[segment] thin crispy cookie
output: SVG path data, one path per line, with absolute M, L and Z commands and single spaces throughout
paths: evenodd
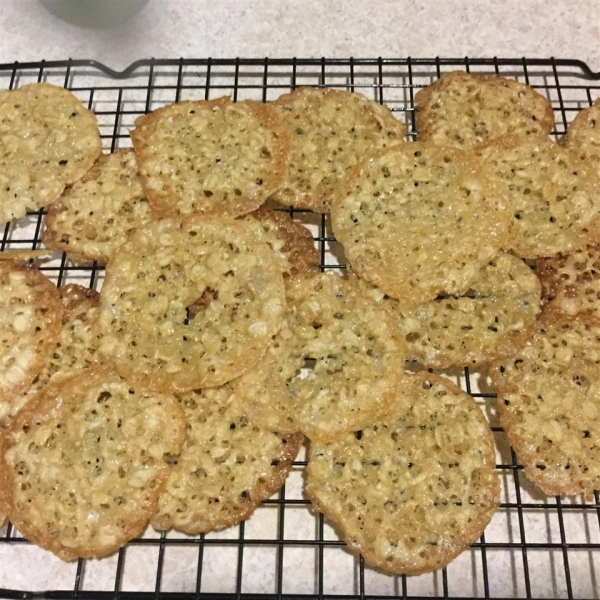
M 496 472 L 493 438 L 489 425 L 472 398 L 446 379 L 427 373 L 408 376 L 388 416 L 375 425 L 353 433 L 328 444 L 311 443 L 306 476 L 306 492 L 314 508 L 336 524 L 350 549 L 361 554 L 367 564 L 392 573 L 419 574 L 443 567 L 478 539 L 499 505 L 499 484 Z
M 455 71 L 444 75 L 432 84 L 416 93 L 415 100 L 418 110 L 416 114 L 419 141 L 431 142 L 437 145 L 451 145 L 467 151 L 478 145 L 508 133 L 528 135 L 541 133 L 549 134 L 554 124 L 554 115 L 550 101 L 528 86 L 513 80 L 491 75 L 475 75 L 459 71 Z
M 574 317 L 549 312 L 542 318 L 533 337 L 523 349 L 510 360 L 499 363 L 489 372 L 498 394 L 498 409 L 501 423 L 520 463 L 524 466 L 527 477 L 549 495 L 565 495 L 584 494 L 591 499 L 594 490 L 600 489 L 600 341 L 600 321 L 585 315 Z
M 568 128 L 565 145 L 568 148 L 578 155 L 580 159 L 587 163 L 589 169 L 595 169 L 597 175 L 600 177 L 600 97 L 596 99 L 593 105 L 579 112 Z
M 0 529 L 5 525 L 10 508 L 11 494 L 10 494 L 8 482 L 9 482 L 8 478 L 4 469 L 0 467 Z M 9 444 L 9 439 L 7 433 L 0 429 L 0 466 L 2 464 L 2 460 Z
M 103 338 L 100 351 L 124 378 L 143 389 L 179 393 L 201 388 L 218 386 L 240 375 L 255 365 L 266 351 L 270 338 L 280 329 L 285 308 L 285 289 L 280 264 L 269 246 L 260 238 L 258 225 L 225 218 L 192 217 L 183 220 L 173 219 L 152 222 L 137 230 L 115 254 L 107 267 L 105 282 L 101 294 L 101 312 L 98 324 Z
M 250 419 L 262 427 L 282 433 L 300 431 L 313 440 L 327 441 L 373 422 L 386 410 L 400 386 L 404 365 L 405 350 L 388 314 L 353 284 L 335 275 L 320 274 L 311 279 L 297 282 L 288 287 L 288 309 L 283 327 L 274 338 L 265 356 L 254 369 L 233 382 L 236 393 L 245 404 Z
M 537 262 L 537 272 L 541 280 L 544 292 L 543 300 L 549 310 L 555 310 L 568 315 L 575 315 L 579 313 L 586 312 L 600 319 L 600 245 L 590 245 L 579 249 L 568 255 L 558 255 L 552 258 L 542 259 Z
M 23 261 L 27 261 L 31 259 L 42 258 L 50 255 L 52 252 L 51 250 L 43 249 L 37 250 L 5 250 L 0 253 L 0 261 L 13 260 Z
M 43 368 L 33 381 L 27 390 L 14 396 L 11 401 L 0 405 L 0 424 L 7 424 L 23 406 L 30 401 L 51 381 L 56 381 L 74 374 L 97 363 L 97 352 L 99 341 L 92 331 L 92 325 L 96 317 L 101 296 L 94 290 L 74 284 L 69 284 L 59 289 L 60 297 L 64 308 L 62 326 L 58 335 L 56 345 L 51 353 L 46 358 Z
M 367 156 L 374 154 L 391 145 L 403 142 L 406 131 L 404 125 L 398 121 L 387 107 L 369 100 L 361 94 L 332 89 L 303 87 L 281 96 L 273 103 L 291 134 L 291 154 L 288 184 L 272 197 L 284 205 L 311 209 L 320 212 L 328 212 L 333 193 L 348 171 Z
M 332 204 L 332 224 L 337 240 L 343 245 L 346 256 L 357 274 L 406 306 L 414 306 L 433 299 L 440 294 L 458 294 L 466 292 L 479 271 L 509 240 L 510 211 L 502 187 L 494 181 L 478 160 L 469 154 L 453 148 L 442 148 L 415 142 L 395 147 L 361 164 L 338 190 Z
M 102 145 L 95 115 L 83 106 L 77 97 L 65 89 L 44 83 L 25 85 L 16 91 L 6 91 L 0 94 L 0 224 L 24 216 L 28 210 L 36 210 L 57 200 L 65 187 L 81 178 L 91 167 L 101 151 Z
M 124 149 L 112 154 L 102 155 L 83 179 L 76 183 L 63 194 L 59 201 L 49 206 L 42 241 L 46 247 L 56 250 L 68 252 L 71 258 L 86 261 L 97 261 L 101 264 L 106 264 L 118 247 L 124 243 L 128 235 L 136 228 L 150 220 L 151 212 L 140 181 L 135 155 L 133 149 Z
M 45 362 L 55 346 L 62 322 L 63 310 L 58 291 L 52 282 L 35 267 L 11 261 L 0 261 L 0 412 L 17 395 L 25 391 L 42 369 Z
M 290 281 L 310 277 L 319 272 L 320 257 L 311 233 L 306 227 L 295 221 L 286 213 L 262 207 L 261 208 L 245 216 L 244 220 L 256 220 L 260 225 L 264 233 L 264 239 L 272 249 L 277 257 L 281 260 L 284 279 Z
M 396 300 L 385 295 L 376 288 L 357 278 L 359 284 L 367 288 L 371 296 L 388 308 L 406 342 L 409 360 L 417 361 L 428 368 L 446 368 L 452 366 L 473 366 L 490 363 L 513 355 L 523 346 L 532 334 L 540 307 L 541 285 L 534 272 L 520 259 L 504 253 L 500 253 L 480 270 L 468 291 L 462 296 L 446 296 L 407 310 Z
M 236 217 L 256 209 L 284 184 L 289 157 L 289 136 L 274 109 L 261 103 L 249 100 L 233 104 L 228 96 L 208 101 L 186 101 L 161 108 L 136 120 L 136 127 L 131 133 L 143 185 L 155 216 L 163 217 L 196 213 Z
M 504 185 L 513 209 L 512 229 L 514 238 L 511 249 L 522 258 L 541 258 L 569 252 L 588 243 L 594 243 L 600 234 L 600 181 L 575 154 L 556 143 L 545 135 L 527 136 L 505 136 L 480 147 L 478 153 Z
M 152 514 L 156 511 L 159 496 L 169 475 L 168 457 L 179 453 L 184 438 L 184 420 L 175 398 L 164 395 L 137 392 L 106 367 L 87 370 L 63 381 L 50 384 L 34 401 L 18 414 L 10 430 L 10 445 L 0 466 L 12 495 L 9 519 L 28 540 L 52 552 L 65 561 L 79 557 L 99 557 L 108 555 L 142 532 Z
M 186 421 L 186 432 L 182 452 L 172 464 L 170 477 L 159 501 L 159 510 L 151 519 L 152 526 L 158 530 L 174 529 L 189 534 L 196 534 L 230 526 L 248 518 L 259 504 L 284 484 L 303 439 L 301 433 L 283 437 L 266 431 L 249 422 L 244 410 L 227 385 L 219 388 L 189 392 L 179 399 Z

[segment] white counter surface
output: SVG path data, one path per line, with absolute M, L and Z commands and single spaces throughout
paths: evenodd
M 507 467 L 501 472 L 502 507 L 484 533 L 487 546 L 470 549 L 450 565 L 445 575 L 441 572 L 403 579 L 367 569 L 360 583 L 358 559 L 336 545 L 339 538 L 327 521 L 324 526 L 302 501 L 302 468 L 294 468 L 286 485 L 285 520 L 277 503 L 265 504 L 243 525 L 208 534 L 204 546 L 171 531 L 166 537 L 174 543 L 160 547 L 157 534 L 148 527 L 143 540 L 106 559 L 67 564 L 37 547 L 12 541 L 0 545 L 0 587 L 22 590 L 79 589 L 91 599 L 97 591 L 150 592 L 194 592 L 201 586 L 201 592 L 273 594 L 315 594 L 320 591 L 316 568 L 322 559 L 322 593 L 356 595 L 362 584 L 368 595 L 401 595 L 404 589 L 410 597 L 439 595 L 479 597 L 525 597 L 529 585 L 532 598 L 598 598 L 600 530 L 595 508 L 572 506 L 583 502 L 581 498 L 563 499 L 564 513 L 558 513 L 556 499 L 545 497 L 517 471 Z M 76 27 L 52 15 L 36 0 L 0 0 L 0 62 L 94 58 L 117 70 L 136 60 L 145 58 L 306 57 L 522 57 L 582 59 L 593 70 L 600 71 L 600 0 L 430 0 L 426 1 L 358 0 L 210 0 L 152 0 L 136 18 L 109 29 Z M 106 87 L 93 100 L 107 144 L 120 132 L 119 144 L 129 145 L 128 130 L 146 105 L 145 72 L 141 73 L 137 90 Z M 178 69 L 161 69 L 163 89 L 154 91 L 152 108 L 174 100 Z M 572 89 L 565 99 L 569 119 L 599 93 L 596 83 L 576 98 Z M 405 105 L 402 87 L 386 89 L 386 102 L 401 115 Z M 193 84 L 185 93 L 202 91 L 204 70 L 192 67 L 185 75 Z M 510 465 L 513 459 L 504 437 L 497 435 L 498 464 Z M 230 93 L 234 71 L 221 68 L 218 94 Z M 247 94 L 261 92 L 251 68 L 246 69 Z M 32 237 L 25 225 L 12 232 L 12 244 Z M 70 270 L 64 282 L 83 282 L 90 274 Z M 535 83 L 557 103 L 552 79 L 547 87 L 539 76 Z M 306 222 L 317 235 L 321 220 L 306 216 Z M 270 76 L 289 85 L 289 73 L 283 70 Z M 566 564 L 561 542 L 581 546 L 570 550 Z M 485 376 L 473 376 L 474 385 L 484 391 Z M 325 545 L 320 556 L 311 541 L 318 538 Z M 557 113 L 559 132 L 564 130 L 565 114 Z M 247 543 L 239 553 L 235 541 L 243 535 Z M 492 413 L 488 400 L 479 400 L 488 415 Z M 367 92 L 374 77 L 363 74 Z M 582 87 L 581 73 L 575 73 L 575 83 Z M 281 534 L 286 541 L 285 548 L 277 545 Z M 242 576 L 236 590 L 238 565 Z M 0 529 L 0 538 L 7 535 L 6 527 Z M 527 554 L 522 543 L 530 544 Z M 422 76 L 419 85 L 428 84 Z
M 136 18 L 109 29 L 87 29 L 66 23 L 45 10 L 37 0 L 0 0 L 0 62 L 74 58 L 90 58 L 99 60 L 114 68 L 123 68 L 136 59 L 153 57 L 162 58 L 196 57 L 339 57 L 466 56 L 545 57 L 578 58 L 587 62 L 592 69 L 600 71 L 600 0 L 570 0 L 566 2 L 551 2 L 547 0 L 438 0 L 416 1 L 372 0 L 249 0 L 152 0 Z

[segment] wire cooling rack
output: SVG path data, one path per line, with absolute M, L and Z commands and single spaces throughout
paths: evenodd
M 494 395 L 485 374 L 468 370 L 444 371 L 474 397 L 488 417 L 497 442 L 497 467 L 502 487 L 502 504 L 481 539 L 445 569 L 418 577 L 390 576 L 366 567 L 361 559 L 351 554 L 322 516 L 313 513 L 302 493 L 303 454 L 295 464 L 284 489 L 263 504 L 249 520 L 225 531 L 192 537 L 173 532 L 158 534 L 149 530 L 110 558 L 65 563 L 27 542 L 10 524 L 0 531 L 0 598 L 144 599 L 153 599 L 314 598 L 366 599 L 385 598 L 598 598 L 600 593 L 600 497 L 597 491 L 593 500 L 546 497 L 526 479 L 496 419 Z M 398 119 L 406 123 L 409 137 L 416 140 L 414 94 L 445 72 L 458 69 L 480 73 L 495 73 L 528 83 L 551 100 L 557 118 L 554 134 L 559 140 L 577 111 L 591 104 L 600 94 L 600 76 L 580 61 L 547 59 L 319 59 L 143 60 L 118 73 L 93 60 L 0 64 L 0 89 L 13 89 L 26 83 L 45 81 L 69 88 L 97 114 L 106 152 L 131 145 L 128 133 L 137 116 L 174 101 L 231 95 L 235 101 L 250 98 L 267 102 L 300 85 L 325 86 L 358 91 L 390 107 Z M 64 254 L 57 253 L 39 262 L 41 269 L 59 285 L 78 283 L 99 289 L 105 272 L 95 264 L 72 263 Z M 320 250 L 321 269 L 343 268 L 343 255 L 325 216 L 292 210 L 292 217 L 309 227 Z M 3 228 L 0 251 L 39 248 L 45 211 L 39 211 Z

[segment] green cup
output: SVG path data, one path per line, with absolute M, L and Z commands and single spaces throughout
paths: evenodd
M 149 0 L 40 0 L 41 4 L 50 12 L 64 20 L 82 27 L 97 28 L 108 28 L 124 22 L 132 18 L 143 9 Z

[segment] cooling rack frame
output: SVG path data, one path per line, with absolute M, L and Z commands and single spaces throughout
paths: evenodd
M 113 579 L 100 589 L 86 586 L 92 561 L 80 560 L 73 566 L 72 584 L 65 589 L 53 588 L 51 573 L 44 591 L 27 591 L 27 586 L 11 584 L 10 574 L 1 565 L 20 558 L 13 553 L 30 546 L 10 524 L 0 532 L 0 597 L 96 600 L 170 600 L 255 598 L 276 599 L 322 599 L 445 598 L 539 598 L 544 597 L 593 598 L 600 588 L 600 496 L 597 490 L 591 503 L 580 499 L 540 498 L 528 483 L 514 453 L 504 441 L 504 451 L 499 453 L 497 468 L 505 482 L 500 511 L 512 518 L 512 537 L 497 542 L 485 532 L 471 550 L 474 586 L 454 587 L 452 565 L 434 574 L 432 587 L 416 585 L 416 579 L 397 575 L 386 588 L 360 558 L 350 556 L 321 515 L 310 514 L 307 499 L 284 488 L 263 505 L 277 513 L 271 537 L 249 536 L 250 521 L 234 528 L 234 535 L 189 537 L 162 533 L 134 540 L 115 555 Z M 574 115 L 600 95 L 600 72 L 593 72 L 583 61 L 551 58 L 407 58 L 309 58 L 155 59 L 141 60 L 118 72 L 94 60 L 48 61 L 0 64 L 0 89 L 12 89 L 28 82 L 47 80 L 69 88 L 98 113 L 106 152 L 130 145 L 127 132 L 135 117 L 168 102 L 230 94 L 234 100 L 250 97 L 266 102 L 300 85 L 328 86 L 362 92 L 388 106 L 407 125 L 408 137 L 416 140 L 414 97 L 416 91 L 450 70 L 494 73 L 517 78 L 550 97 L 557 118 L 553 135 L 561 139 Z M 104 269 L 94 263 L 72 263 L 65 254 L 57 253 L 50 261 L 35 261 L 59 286 L 72 281 L 99 288 Z M 326 216 L 290 208 L 290 215 L 310 227 L 320 251 L 322 270 L 345 268 Z M 39 249 L 45 210 L 30 213 L 21 223 L 3 225 L 0 249 Z M 127 585 L 127 553 L 130 548 L 156 549 L 155 579 L 139 589 Z M 166 588 L 169 549 L 186 547 L 197 554 L 195 573 L 191 573 L 184 590 Z M 499 440 L 505 434 L 494 419 L 494 394 L 474 379 L 477 374 L 466 369 L 445 374 L 458 380 L 490 416 L 492 429 Z M 226 586 L 206 585 L 205 555 L 221 548 L 235 549 L 235 567 Z M 273 548 L 274 558 L 267 574 L 271 590 L 245 586 L 248 558 L 260 548 Z M 291 548 L 300 548 L 314 554 L 314 569 L 307 574 L 308 585 L 291 589 L 285 554 Z M 353 562 L 351 592 L 331 585 L 327 561 L 333 552 Z M 291 511 L 302 510 L 314 521 L 314 537 L 290 537 L 288 526 Z M 532 541 L 530 514 L 542 515 L 548 523 L 549 538 L 544 541 Z M 552 555 L 549 573 L 554 585 L 539 585 L 545 571 L 533 570 L 534 555 Z M 571 515 L 585 515 L 587 540 L 572 541 Z M 504 588 L 494 575 L 501 564 L 498 555 L 510 554 L 510 581 Z M 579 581 L 586 572 L 574 558 L 582 552 L 589 560 L 589 583 Z M 42 553 L 27 567 L 33 571 L 50 555 Z M 294 463 L 294 473 L 300 477 L 306 462 L 300 459 Z

